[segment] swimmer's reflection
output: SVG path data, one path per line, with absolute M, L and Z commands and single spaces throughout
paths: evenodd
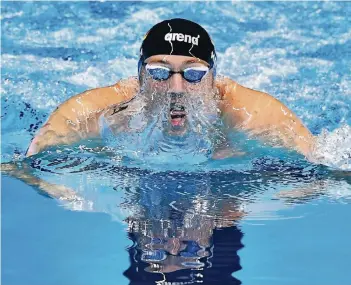
M 94 169 L 95 174 L 104 174 L 120 193 L 124 202 L 109 195 L 105 198 L 101 192 L 96 196 L 90 196 L 89 210 L 106 212 L 114 216 L 115 212 L 122 213 L 129 225 L 129 235 L 134 244 L 129 250 L 131 264 L 125 273 L 133 284 L 162 284 L 162 282 L 173 282 L 213 284 L 241 284 L 233 275 L 241 268 L 237 251 L 243 247 L 241 240 L 243 235 L 235 224 L 246 214 L 243 210 L 247 204 L 254 204 L 258 194 L 269 188 L 279 189 L 280 185 L 285 185 L 293 180 L 296 185 L 289 197 L 296 199 L 307 196 L 312 198 L 328 190 L 324 181 L 345 181 L 344 175 L 338 178 L 320 170 L 294 166 L 295 164 L 265 159 L 253 162 L 253 170 L 245 172 L 225 171 L 198 172 L 194 173 L 169 171 L 157 173 L 139 169 L 114 166 L 106 167 L 99 173 L 92 162 L 89 167 L 85 166 L 80 172 Z M 89 194 L 88 188 L 76 193 L 65 187 L 46 182 L 39 178 L 24 172 L 16 171 L 14 175 L 46 192 L 49 196 L 58 198 L 65 201 L 75 209 L 75 205 L 83 203 L 86 199 L 76 199 L 84 193 Z M 62 161 L 33 164 L 32 167 L 41 171 L 60 170 Z M 100 190 L 101 185 L 99 184 L 92 189 L 94 193 Z M 277 198 L 284 193 L 289 194 L 285 191 L 276 195 Z M 63 159 L 65 166 L 68 159 Z M 14 170 L 7 168 L 8 173 Z M 84 206 L 79 210 L 86 210 Z M 284 199 L 289 198 L 284 194 Z M 89 199 L 89 195 L 83 198 Z
M 130 232 L 129 237 L 135 244 L 128 249 L 130 258 L 131 266 L 124 272 L 125 276 L 129 278 L 131 284 L 156 284 L 164 282 L 170 282 L 168 284 L 191 284 L 195 283 L 210 284 L 241 284 L 241 281 L 233 277 L 233 273 L 241 269 L 240 260 L 238 252 L 243 246 L 241 242 L 243 234 L 235 225 L 227 228 L 214 229 L 209 240 L 205 244 L 195 240 L 174 238 L 152 238 L 143 236 L 142 231 Z
M 181 175 L 151 174 L 140 181 L 138 189 L 126 204 L 121 206 L 127 208 L 131 202 L 136 210 L 127 220 L 129 236 L 134 245 L 128 249 L 131 265 L 124 273 L 129 279 L 131 284 L 164 284 L 193 284 L 201 282 L 203 284 L 242 284 L 232 274 L 241 269 L 238 252 L 243 246 L 241 241 L 243 234 L 235 224 L 244 214 L 240 209 L 240 200 L 222 195 L 229 192 L 235 195 L 231 182 L 235 177 L 225 179 L 224 183 L 218 183 L 222 179 L 217 175 Z M 135 207 L 137 203 L 139 207 Z

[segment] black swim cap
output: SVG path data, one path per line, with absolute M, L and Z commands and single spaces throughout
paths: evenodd
M 145 36 L 140 50 L 139 71 L 142 63 L 150 56 L 164 54 L 190 56 L 198 58 L 208 63 L 212 68 L 215 64 L 216 56 L 214 45 L 209 35 L 206 30 L 196 23 L 184 19 L 176 18 L 174 19 L 166 20 L 159 23 L 152 27 Z

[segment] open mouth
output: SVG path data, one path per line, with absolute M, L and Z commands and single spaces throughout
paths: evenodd
M 179 107 L 181 108 L 171 108 L 170 113 L 170 119 L 172 126 L 184 126 L 185 123 L 186 113 L 184 109 L 186 108 L 182 107 Z

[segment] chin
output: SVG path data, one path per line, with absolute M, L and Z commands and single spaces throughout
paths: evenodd
M 183 118 L 182 121 L 174 122 L 175 121 L 171 119 L 168 121 L 168 125 L 167 132 L 169 135 L 180 136 L 181 136 L 187 133 L 188 129 L 187 119 Z

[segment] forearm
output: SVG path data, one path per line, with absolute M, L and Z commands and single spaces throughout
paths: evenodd
M 29 185 L 36 187 L 51 197 L 62 200 L 70 201 L 74 201 L 81 200 L 73 190 L 66 187 L 62 185 L 55 185 L 37 177 L 32 173 L 32 169 L 25 162 L 19 162 L 15 163 L 12 162 L 8 163 L 1 163 L 1 172 L 21 180 L 22 181 Z
M 305 156 L 309 156 L 313 149 L 315 143 L 315 139 L 311 132 L 308 130 L 296 116 L 295 118 L 287 120 L 282 120 L 280 124 L 280 128 L 285 141 L 287 142 L 287 146 L 294 148 Z
M 257 137 L 271 145 L 287 147 L 288 148 L 292 148 L 304 155 L 307 156 L 310 154 L 313 149 L 315 139 L 311 133 L 294 114 L 290 117 L 278 118 L 275 121 L 270 118 L 259 118 L 254 119 L 249 123 L 241 126 L 241 128 L 249 133 L 249 135 Z
M 67 144 L 71 144 L 80 140 L 81 138 L 77 132 L 71 130 L 65 130 L 65 132 L 59 132 L 55 131 L 49 123 L 40 129 L 40 130 L 36 136 L 35 136 L 27 150 L 26 157 L 31 156 L 36 154 L 44 150 L 49 147 L 59 145 Z
M 253 123 L 258 131 L 269 129 L 271 130 L 271 136 L 274 136 L 282 142 L 283 146 L 295 149 L 296 150 L 306 156 L 311 152 L 314 144 L 314 137 L 308 129 L 296 115 L 280 101 L 267 94 L 268 108 L 263 109 L 260 113 L 257 114 L 256 123 L 254 121 Z
M 56 111 L 50 117 L 46 124 L 41 128 L 32 141 L 27 151 L 26 156 L 31 156 L 40 152 L 44 150 L 49 147 L 59 145 L 69 145 L 78 142 L 83 139 L 94 138 L 99 136 L 98 122 L 98 113 L 94 113 L 86 114 L 84 118 L 82 116 L 75 118 L 72 115 L 69 119 L 61 113 Z

